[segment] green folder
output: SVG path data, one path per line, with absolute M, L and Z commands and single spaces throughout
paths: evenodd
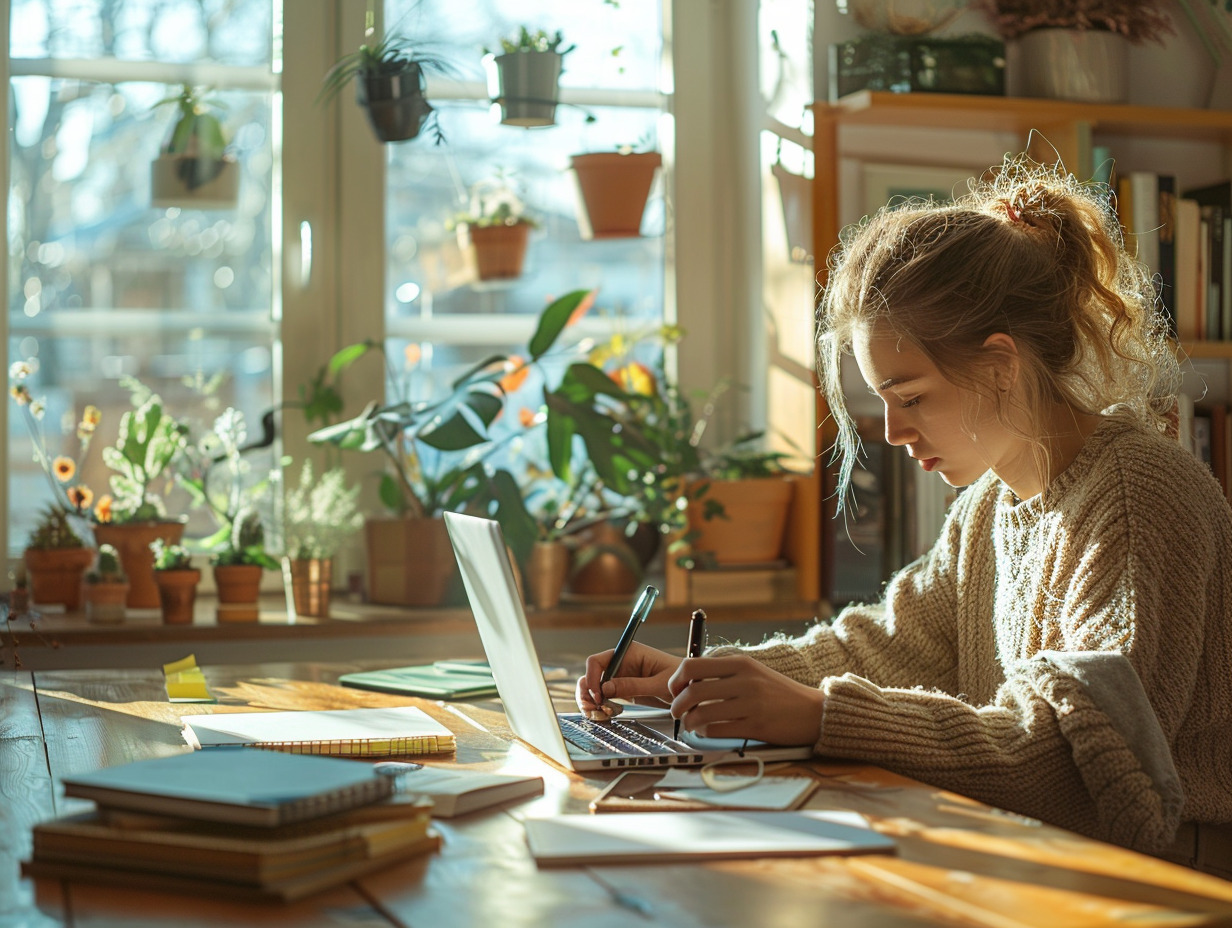
M 462 699 L 497 694 L 496 680 L 490 675 L 472 671 L 453 671 L 442 669 L 432 664 L 427 664 L 372 671 L 348 673 L 339 677 L 339 683 L 345 686 L 391 693 L 431 697 L 443 699 Z

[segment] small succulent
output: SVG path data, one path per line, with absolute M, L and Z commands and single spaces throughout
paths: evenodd
M 94 567 L 88 573 L 86 578 L 88 583 L 117 583 L 124 582 L 126 578 L 122 568 L 117 549 L 109 544 L 104 544 L 99 547 Z
M 44 510 L 36 527 L 29 537 L 27 547 L 40 550 L 61 549 L 78 549 L 86 545 L 73 528 L 68 510 L 60 506 L 51 505 Z
M 213 564 L 217 566 L 249 565 L 262 567 L 268 569 L 277 569 L 278 563 L 265 551 L 265 542 L 264 529 L 260 514 L 256 509 L 248 508 L 241 511 L 233 522 L 231 536 L 227 546 L 213 555 Z
M 168 544 L 162 539 L 155 539 L 150 545 L 150 549 L 154 555 L 154 569 L 159 571 L 174 570 L 186 570 L 192 568 L 192 554 L 185 546 L 177 544 Z

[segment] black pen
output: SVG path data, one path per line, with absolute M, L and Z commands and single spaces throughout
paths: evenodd
M 703 609 L 695 609 L 692 614 L 689 627 L 686 657 L 700 657 L 704 646 L 706 614 Z M 677 718 L 674 722 L 674 729 L 673 740 L 679 740 L 681 719 Z
M 614 677 L 619 669 L 627 651 L 634 639 L 639 625 L 646 620 L 658 595 L 658 589 L 648 585 L 637 600 L 629 620 L 616 645 L 611 660 L 602 673 L 600 681 L 601 685 Z M 602 693 L 598 694 L 602 700 Z

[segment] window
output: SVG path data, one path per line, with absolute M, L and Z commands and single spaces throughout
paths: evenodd
M 278 336 L 274 231 L 279 175 L 277 127 L 279 18 L 271 0 L 124 0 L 11 0 L 7 359 L 33 361 L 32 394 L 47 401 L 42 424 L 51 453 L 75 449 L 75 420 L 87 403 L 102 410 L 102 420 L 81 480 L 102 493 L 108 478 L 96 446 L 114 443 L 120 418 L 130 404 L 124 378 L 133 376 L 162 396 L 170 409 L 205 429 L 225 406 L 240 408 L 254 425 L 277 398 L 275 361 Z M 151 167 L 172 124 L 174 107 L 155 104 L 177 93 L 181 84 L 208 85 L 222 106 L 240 176 L 238 200 L 232 209 L 151 206 Z M 20 552 L 38 511 L 51 501 L 22 415 L 8 415 L 8 550 Z M 170 496 L 169 512 L 184 512 L 184 498 Z M 270 466 L 272 451 L 253 467 Z

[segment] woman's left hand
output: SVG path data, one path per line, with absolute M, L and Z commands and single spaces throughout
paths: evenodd
M 700 736 L 720 738 L 748 738 L 778 745 L 814 745 L 819 738 L 825 696 L 818 688 L 799 683 L 745 655 L 719 657 L 685 658 L 669 680 L 668 689 L 673 697 L 671 714 L 682 721 L 684 728 Z

